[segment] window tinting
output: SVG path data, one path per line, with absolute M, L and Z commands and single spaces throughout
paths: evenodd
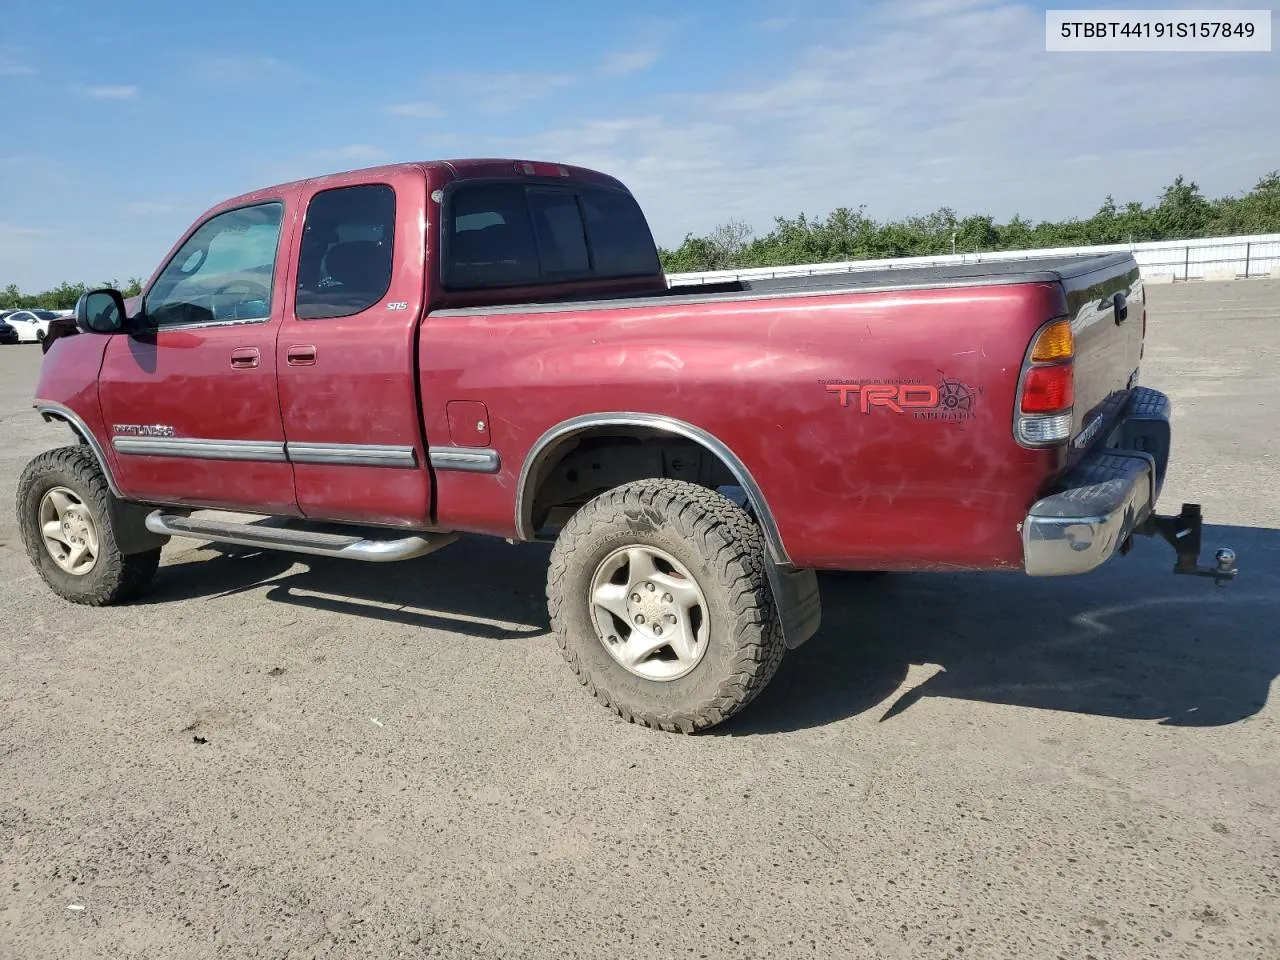
M 538 186 L 507 182 L 461 186 L 453 191 L 447 202 L 444 230 L 445 286 L 460 289 L 530 285 L 570 279 L 601 279 L 658 274 L 660 266 L 651 234 L 637 203 L 625 192 L 585 186 Z
M 615 191 L 597 189 L 583 191 L 583 202 L 597 273 L 607 276 L 627 276 L 657 273 L 660 267 L 655 245 L 646 220 L 637 202 L 629 195 Z
M 581 214 L 574 193 L 565 191 L 529 190 L 528 195 L 529 206 L 541 259 L 542 274 L 550 277 L 556 274 L 583 274 L 591 268 Z
M 538 252 L 525 199 L 524 186 L 517 184 L 494 184 L 459 190 L 451 200 L 450 234 L 447 241 L 450 283 L 461 288 L 528 284 L 541 280 Z
M 382 300 L 390 287 L 393 259 L 393 240 L 395 221 L 395 195 L 391 187 L 381 184 L 337 188 L 317 194 L 309 203 L 300 247 L 295 312 L 299 319 L 317 319 L 350 316 L 365 310 Z
M 284 205 L 273 202 L 232 210 L 212 217 L 195 231 L 172 258 L 145 298 L 146 317 L 157 326 L 217 321 L 266 319 L 270 314 L 275 260 Z

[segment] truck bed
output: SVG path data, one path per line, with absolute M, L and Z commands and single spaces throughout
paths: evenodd
M 434 311 L 434 315 L 523 313 L 561 310 L 571 304 L 575 310 L 610 309 L 651 304 L 656 300 L 670 305 L 848 293 L 867 293 L 900 290 L 942 289 L 1032 283 L 1067 283 L 1095 272 L 1116 268 L 1129 261 L 1129 254 L 1116 253 L 996 260 L 977 263 L 879 268 L 827 274 L 760 279 L 733 279 L 722 282 L 674 287 L 655 293 L 630 294 L 611 298 L 573 295 L 498 305 L 465 307 Z

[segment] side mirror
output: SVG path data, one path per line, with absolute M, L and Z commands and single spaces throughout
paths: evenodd
M 126 313 L 122 294 L 113 289 L 101 289 L 87 292 L 80 297 L 75 308 L 75 320 L 77 328 L 84 332 L 90 333 L 111 334 L 120 332 L 124 329 Z

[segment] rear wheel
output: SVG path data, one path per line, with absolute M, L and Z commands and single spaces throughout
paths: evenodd
M 721 494 L 687 482 L 649 478 L 612 489 L 580 508 L 563 528 L 552 551 L 547 590 L 552 629 L 564 657 L 591 693 L 625 719 L 659 729 L 689 733 L 712 726 L 737 713 L 761 692 L 777 671 L 785 649 L 767 573 L 767 554 L 762 532 L 744 511 Z
M 27 554 L 43 580 L 59 596 L 76 603 L 97 606 L 109 605 L 136 596 L 149 584 L 159 566 L 160 548 L 127 555 L 119 551 L 111 506 L 112 495 L 98 463 L 86 445 L 51 450 L 35 458 L 24 471 L 18 484 L 17 503 L 18 521 Z

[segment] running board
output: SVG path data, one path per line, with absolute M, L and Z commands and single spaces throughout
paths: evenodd
M 424 556 L 452 543 L 459 537 L 456 533 L 413 535 L 395 539 L 372 539 L 356 535 L 318 532 L 265 525 L 198 519 L 157 510 L 146 516 L 146 528 L 154 534 L 202 539 L 222 543 L 370 562 L 394 562 Z

